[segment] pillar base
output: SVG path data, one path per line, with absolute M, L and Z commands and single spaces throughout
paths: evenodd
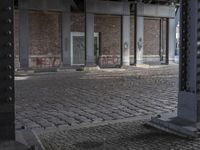
M 142 60 L 137 60 L 136 66 L 137 65 L 144 64 L 144 61 Z
M 199 138 L 200 136 L 200 126 L 199 128 L 198 123 L 191 122 L 178 117 L 176 113 L 173 113 L 169 114 L 165 114 L 161 116 L 159 115 L 156 117 L 152 117 L 150 122 L 147 123 L 147 125 L 148 125 L 155 128 L 162 130 L 169 133 L 177 135 L 182 137 L 191 138 Z
M 123 65 L 121 66 L 130 66 L 130 62 L 123 62 Z
M 83 71 L 93 71 L 100 70 L 100 67 L 96 65 L 87 65 L 83 67 Z
M 6 141 L 4 142 L 0 142 L 0 150 L 29 150 L 27 149 L 29 148 L 24 145 L 18 142 L 14 141 Z

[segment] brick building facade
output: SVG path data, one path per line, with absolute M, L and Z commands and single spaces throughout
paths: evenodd
M 33 11 L 29 11 L 29 50 L 29 68 L 57 67 L 61 65 L 61 57 L 62 53 L 61 48 L 61 13 L 57 12 Z M 107 65 L 120 65 L 121 41 L 121 27 L 122 29 L 121 20 L 121 16 L 107 15 L 95 15 L 94 22 L 94 32 L 98 33 L 99 39 L 99 53 L 98 62 L 100 66 Z M 160 41 L 160 20 L 158 19 L 145 18 L 144 21 L 144 61 L 149 61 L 145 58 L 151 58 L 151 60 L 159 61 Z M 85 29 L 85 18 L 84 14 L 78 13 L 72 13 L 71 18 L 71 32 L 75 32 L 84 33 Z M 15 12 L 15 47 L 16 67 L 19 67 L 19 17 L 19 12 L 17 9 Z M 130 50 L 131 58 L 131 63 L 133 63 L 134 56 L 134 18 L 135 17 L 131 16 L 130 40 L 131 40 Z M 164 35 L 166 35 L 166 24 L 164 30 Z M 163 39 L 166 40 L 166 38 Z

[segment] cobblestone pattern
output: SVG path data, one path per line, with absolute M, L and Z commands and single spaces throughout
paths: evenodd
M 145 121 L 135 121 L 137 122 L 120 123 L 109 125 L 100 126 L 84 128 L 68 130 L 65 129 L 63 130 L 51 132 L 46 132 L 41 134 L 40 137 L 45 148 L 49 150 L 200 150 L 200 139 L 196 139 L 190 140 L 183 138 L 178 137 L 152 128 L 148 128 L 143 125 L 147 122 Z
M 166 67 L 149 69 L 129 68 L 123 71 L 111 70 L 91 72 L 75 72 L 57 73 L 37 74 L 25 77 L 16 77 L 16 129 L 26 128 L 30 129 L 56 127 L 64 125 L 70 126 L 88 123 L 97 123 L 105 121 L 122 119 L 126 118 L 157 114 L 174 111 L 176 109 L 177 101 L 178 80 L 177 73 L 177 66 Z

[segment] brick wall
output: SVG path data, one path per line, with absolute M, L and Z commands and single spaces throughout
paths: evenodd
M 59 22 L 60 22 L 60 14 L 58 13 L 53 13 L 38 11 L 30 11 L 29 14 L 29 50 L 28 48 L 29 54 L 29 66 L 32 67 L 55 67 L 59 65 L 61 60 L 60 61 L 61 47 L 61 26 Z M 15 11 L 15 44 L 16 64 L 18 60 L 19 50 L 19 11 Z
M 160 20 L 156 19 L 146 19 L 145 17 L 144 22 L 144 55 L 159 55 L 159 51 L 160 47 L 159 45 L 160 41 Z
M 110 16 L 96 15 L 95 18 L 95 32 L 99 32 L 101 37 L 101 43 L 100 41 L 101 47 L 101 54 L 104 55 L 119 55 L 121 51 L 121 17 L 119 16 Z
M 32 11 L 29 14 L 29 27 L 30 33 L 29 31 L 30 36 L 29 43 L 30 48 L 29 49 L 29 54 L 32 55 L 58 55 L 60 54 L 61 44 L 61 34 L 60 14 L 58 13 L 48 13 Z
M 85 15 L 80 13 L 73 13 L 71 16 L 71 31 L 74 32 L 84 32 L 85 30 Z
M 61 14 L 54 12 L 54 13 L 35 11 L 29 11 L 29 28 L 30 32 L 29 43 L 30 45 L 29 49 L 30 63 L 30 67 L 40 67 L 57 66 L 60 64 L 61 48 L 61 23 L 60 25 Z M 95 20 L 94 24 L 95 32 L 100 32 L 100 46 L 101 54 L 104 58 L 108 58 L 112 57 L 116 59 L 116 57 L 120 58 L 121 42 L 121 17 L 119 16 L 99 15 L 95 15 Z M 144 22 L 144 55 L 159 55 L 159 20 L 155 20 L 145 19 Z M 85 28 L 85 19 L 84 14 L 74 13 L 71 17 L 71 32 L 84 32 Z M 16 57 L 18 60 L 19 50 L 19 13 L 17 10 L 15 13 L 15 51 Z M 130 35 L 131 39 L 131 55 L 134 56 L 134 18 L 132 15 L 131 20 L 131 31 Z M 44 66 L 39 64 L 44 63 Z M 112 62 L 117 62 L 116 60 Z

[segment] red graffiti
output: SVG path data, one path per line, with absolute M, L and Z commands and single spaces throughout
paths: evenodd
M 103 65 L 119 65 L 120 63 L 120 57 L 115 55 L 108 55 L 106 56 L 101 56 L 100 59 L 100 64 Z
M 37 57 L 36 60 L 36 67 L 55 67 L 60 65 L 60 58 L 58 57 Z

